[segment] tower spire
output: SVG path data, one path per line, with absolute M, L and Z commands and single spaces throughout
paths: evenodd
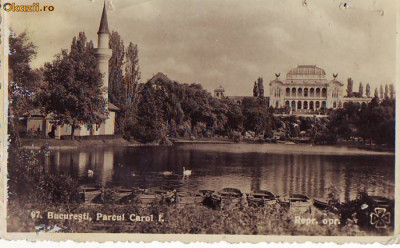
M 106 4 L 104 0 L 104 5 L 101 19 L 99 29 L 97 33 L 98 34 L 109 34 L 108 23 L 106 7 Z

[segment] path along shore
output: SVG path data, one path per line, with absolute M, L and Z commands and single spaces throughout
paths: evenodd
M 136 141 L 132 142 L 119 137 L 114 139 L 85 140 L 67 140 L 45 139 L 21 139 L 22 144 L 22 148 L 28 149 L 39 150 L 46 144 L 49 150 L 69 150 L 84 149 L 108 147 L 127 147 L 150 146 L 161 146 L 158 142 L 144 144 Z M 262 145 L 262 143 L 252 140 L 245 140 L 239 143 L 234 142 L 228 139 L 218 138 L 216 139 L 200 139 L 196 140 L 184 139 L 171 139 L 172 144 L 224 144 L 228 145 L 237 144 L 245 144 Z M 373 152 L 385 153 L 394 153 L 394 149 L 385 147 L 375 146 L 366 146 L 364 145 L 356 146 L 352 144 L 347 145 L 342 142 L 336 146 L 341 148 L 345 147 Z M 310 146 L 307 144 L 292 144 L 295 146 Z M 315 147 L 326 147 L 323 145 L 315 145 Z M 271 146 L 278 145 L 283 143 L 279 143 L 277 144 L 270 144 Z M 290 151 L 290 146 L 287 147 Z

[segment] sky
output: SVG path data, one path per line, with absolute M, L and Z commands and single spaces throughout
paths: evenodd
M 275 73 L 281 73 L 280 79 L 285 79 L 287 71 L 301 64 L 316 65 L 326 71 L 327 79 L 332 79 L 332 73 L 339 74 L 337 79 L 346 84 L 348 77 L 352 77 L 357 90 L 359 82 L 370 83 L 372 90 L 381 84 L 395 83 L 396 74 L 396 0 L 364 0 L 350 1 L 328 0 L 112 0 L 113 7 L 108 10 L 109 29 L 118 31 L 126 45 L 130 42 L 137 44 L 139 49 L 139 60 L 143 83 L 160 71 L 179 83 L 201 83 L 205 89 L 211 91 L 220 85 L 224 87 L 227 95 L 236 96 L 251 95 L 254 82 L 258 77 L 263 77 L 266 86 L 269 81 L 275 79 Z M 103 0 L 35 0 L 42 5 L 54 5 L 54 11 L 33 13 L 8 12 L 8 20 L 10 28 L 18 33 L 26 30 L 30 39 L 37 47 L 37 56 L 32 62 L 32 67 L 36 68 L 53 60 L 55 55 L 63 49 L 69 49 L 73 37 L 82 31 L 97 44 L 97 35 L 103 4 Z M 32 0 L 18 0 L 16 4 L 32 4 Z

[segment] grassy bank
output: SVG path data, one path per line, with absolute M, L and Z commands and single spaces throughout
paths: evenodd
M 17 202 L 10 202 L 8 209 L 8 232 L 32 232 L 40 230 L 50 230 L 57 226 L 60 232 L 73 232 L 77 233 L 94 232 L 121 233 L 134 233 L 205 234 L 236 234 L 259 235 L 271 235 L 344 236 L 383 235 L 388 235 L 394 230 L 375 230 L 371 232 L 361 230 L 353 221 L 349 221 L 344 225 L 328 225 L 322 224 L 324 219 L 338 219 L 335 215 L 317 210 L 307 213 L 298 212 L 278 207 L 261 208 L 234 206 L 219 210 L 213 210 L 202 205 L 186 205 L 179 207 L 173 205 L 169 206 L 165 204 L 155 204 L 147 206 L 127 205 L 122 206 L 112 205 L 87 205 L 53 206 L 36 204 L 32 205 L 21 205 Z M 72 213 L 79 214 L 88 213 L 92 220 L 79 222 L 75 220 L 51 220 L 46 217 L 48 211 L 59 213 Z M 125 221 L 112 221 L 96 220 L 97 213 L 108 214 L 125 215 Z M 138 216 L 154 215 L 154 221 L 132 221 L 128 219 L 131 214 Z M 298 224 L 295 220 L 300 217 L 306 219 L 315 219 L 319 224 Z M 40 211 L 43 218 L 39 219 L 31 217 L 32 211 Z M 161 214 L 163 221 L 157 221 Z

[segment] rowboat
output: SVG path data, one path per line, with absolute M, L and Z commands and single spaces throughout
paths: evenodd
M 310 207 L 312 203 L 310 198 L 308 196 L 300 194 L 292 194 L 290 197 L 290 205 L 291 209 L 293 207 L 299 208 L 304 207 Z
M 330 207 L 330 205 L 322 199 L 313 198 L 313 205 L 317 208 L 321 210 L 328 210 Z
M 156 202 L 163 202 L 170 203 L 174 201 L 174 197 L 175 193 L 174 191 L 169 189 L 165 189 L 161 187 L 153 187 L 151 188 L 145 189 L 136 193 L 134 199 L 135 197 L 134 202 L 141 204 L 150 204 Z
M 218 191 L 218 193 L 221 197 L 226 198 L 238 198 L 242 196 L 243 194 L 239 189 L 233 188 L 224 188 L 220 191 Z
M 277 203 L 276 196 L 272 193 L 270 191 L 264 190 L 258 190 L 253 192 L 252 192 L 249 194 L 247 194 L 247 200 L 249 204 L 249 205 L 258 206 L 264 206 L 273 205 Z
M 223 188 L 223 189 L 219 191 L 216 193 L 214 192 L 205 197 L 204 201 L 203 202 L 204 204 L 216 209 L 220 208 L 225 205 L 238 204 L 240 201 L 243 194 L 239 189 L 233 188 Z
M 307 196 L 302 194 L 291 194 L 288 198 L 284 197 L 282 197 L 278 199 L 280 204 L 285 207 L 289 207 L 290 209 L 302 211 L 311 211 L 311 207 L 312 203 L 311 199 Z
M 203 194 L 194 192 L 176 192 L 175 196 L 175 200 L 177 204 L 191 204 L 202 203 L 204 198 Z
M 90 203 L 102 192 L 100 192 L 100 188 L 99 186 L 91 185 L 85 185 L 80 188 L 80 193 L 79 191 L 80 197 L 83 202 Z

